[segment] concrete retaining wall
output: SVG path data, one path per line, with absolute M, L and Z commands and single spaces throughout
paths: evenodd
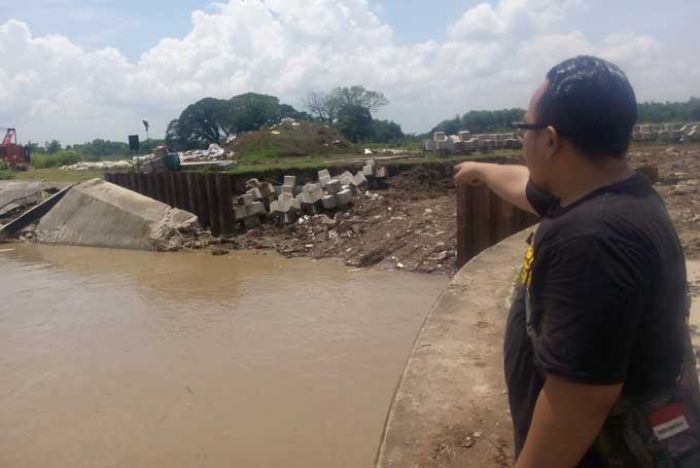
M 149 250 L 170 250 L 178 247 L 181 232 L 193 229 L 198 225 L 197 217 L 188 212 L 173 208 L 167 205 L 118 186 L 99 179 L 94 179 L 74 187 L 40 222 L 37 229 L 37 239 L 44 243 Z
M 423 467 L 478 467 L 482 468 L 512 466 L 513 440 L 503 370 L 502 340 L 512 292 L 525 249 L 525 240 L 532 228 L 511 237 L 481 253 L 462 268 L 439 299 L 425 322 L 410 356 L 389 413 L 377 460 L 377 466 L 385 468 Z

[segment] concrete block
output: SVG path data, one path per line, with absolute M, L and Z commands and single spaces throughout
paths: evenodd
M 376 176 L 378 178 L 386 178 L 388 175 L 386 167 L 380 167 L 377 169 Z
M 270 213 L 273 214 L 279 213 L 279 207 L 278 202 L 279 201 L 275 200 L 270 203 Z
M 282 188 L 282 194 L 289 194 L 293 196 L 294 192 L 294 186 L 292 185 L 283 185 Z
M 343 208 L 347 206 L 352 200 L 353 196 L 351 190 L 347 189 L 341 191 L 336 195 L 336 199 L 339 207 Z
M 328 210 L 331 210 L 336 208 L 337 207 L 337 203 L 336 196 L 332 195 L 328 195 L 323 197 L 322 202 L 324 208 Z
M 249 205 L 255 201 L 252 195 L 248 193 L 246 193 L 240 197 L 245 205 Z
M 353 178 L 353 182 L 352 182 L 354 186 L 359 188 L 364 187 L 368 184 L 368 181 L 363 172 L 358 172 Z
M 331 195 L 335 195 L 337 193 L 341 190 L 341 183 L 337 179 L 333 179 L 327 183 L 325 187 L 327 192 Z
M 284 177 L 284 181 L 283 185 L 291 186 L 295 186 L 296 184 L 296 176 L 293 176 L 287 175 L 285 176 Z
M 263 197 L 261 190 L 257 187 L 253 188 L 247 191 L 247 195 L 251 195 L 254 200 L 261 200 Z
M 341 175 L 338 179 L 340 181 L 341 185 L 352 185 L 354 178 L 353 174 L 351 172 L 347 171 L 342 174 Z
M 241 220 L 247 216 L 248 216 L 248 211 L 246 206 L 237 206 L 234 211 L 236 221 L 237 220 Z
M 259 186 L 259 189 L 263 197 L 267 197 L 276 193 L 273 185 L 269 183 L 264 183 Z
M 250 190 L 250 189 L 259 187 L 261 184 L 258 179 L 254 178 L 253 179 L 249 179 L 249 180 L 245 182 L 245 186 L 246 190 Z
M 266 214 L 266 210 L 264 204 L 261 202 L 257 201 L 246 207 L 248 216 L 261 215 L 262 215 Z

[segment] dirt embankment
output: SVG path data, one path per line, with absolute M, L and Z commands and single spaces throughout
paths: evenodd
M 388 189 L 368 192 L 357 197 L 350 210 L 332 215 L 322 215 L 301 218 L 296 224 L 284 226 L 268 223 L 237 237 L 233 246 L 239 248 L 272 248 L 287 256 L 305 256 L 317 258 L 340 257 L 350 266 L 364 267 L 377 265 L 383 268 L 398 269 L 429 273 L 451 273 L 454 264 L 456 223 L 454 200 L 455 196 L 449 174 L 449 166 L 442 167 L 416 167 L 390 178 Z
M 274 249 L 286 256 L 303 256 L 315 258 L 340 257 L 350 266 L 366 267 L 371 266 L 427 273 L 449 274 L 453 271 L 456 254 L 456 232 L 455 193 L 451 178 L 451 162 L 442 165 L 436 164 L 414 167 L 389 178 L 389 189 L 370 192 L 357 198 L 353 206 L 347 212 L 304 218 L 292 225 L 284 226 L 268 223 L 242 234 L 224 245 L 233 248 L 256 249 Z M 654 186 L 664 199 L 689 259 L 700 259 L 700 145 L 647 145 L 634 147 L 630 153 L 633 166 L 651 165 L 657 167 L 659 179 Z M 515 153 L 511 161 L 518 161 Z

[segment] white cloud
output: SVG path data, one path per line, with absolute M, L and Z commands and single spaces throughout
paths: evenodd
M 502 0 L 494 6 L 489 3 L 481 3 L 466 11 L 458 21 L 449 28 L 449 36 L 454 39 L 469 39 L 476 40 L 502 38 L 508 36 L 519 38 L 528 37 L 534 33 L 546 31 L 554 24 L 564 18 L 566 14 L 577 8 L 585 7 L 580 0 Z
M 530 93 L 552 64 L 578 53 L 598 54 L 620 63 L 645 96 L 665 96 L 665 70 L 673 70 L 686 79 L 676 83 L 674 90 L 686 99 L 700 73 L 651 37 L 640 35 L 610 36 L 596 42 L 580 31 L 557 31 L 556 24 L 581 2 L 569 0 L 502 0 L 494 6 L 484 3 L 471 8 L 449 26 L 445 40 L 399 46 L 394 42 L 392 27 L 382 23 L 365 0 L 231 0 L 208 13 L 197 11 L 192 14 L 192 31 L 183 38 L 165 38 L 133 63 L 115 48 L 86 49 L 61 36 L 34 37 L 25 23 L 11 20 L 0 26 L 0 48 L 5 58 L 0 66 L 0 124 L 17 126 L 21 137 L 42 141 L 54 137 L 70 143 L 100 137 L 124 139 L 127 134 L 139 131 L 142 117 L 151 121 L 154 135 L 162 134 L 169 120 L 177 116 L 184 106 L 206 96 L 225 97 L 248 91 L 271 93 L 298 107 L 309 90 L 328 90 L 334 86 L 358 84 L 384 92 L 392 102 L 380 115 L 395 120 L 411 131 L 425 131 L 438 121 L 470 109 L 526 105 Z

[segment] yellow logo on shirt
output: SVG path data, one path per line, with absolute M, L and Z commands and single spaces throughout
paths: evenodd
M 534 250 L 531 244 L 528 244 L 528 247 L 526 251 L 524 256 L 523 263 L 519 277 L 520 283 L 525 286 L 530 287 L 532 279 L 531 271 L 532 265 L 534 261 Z

